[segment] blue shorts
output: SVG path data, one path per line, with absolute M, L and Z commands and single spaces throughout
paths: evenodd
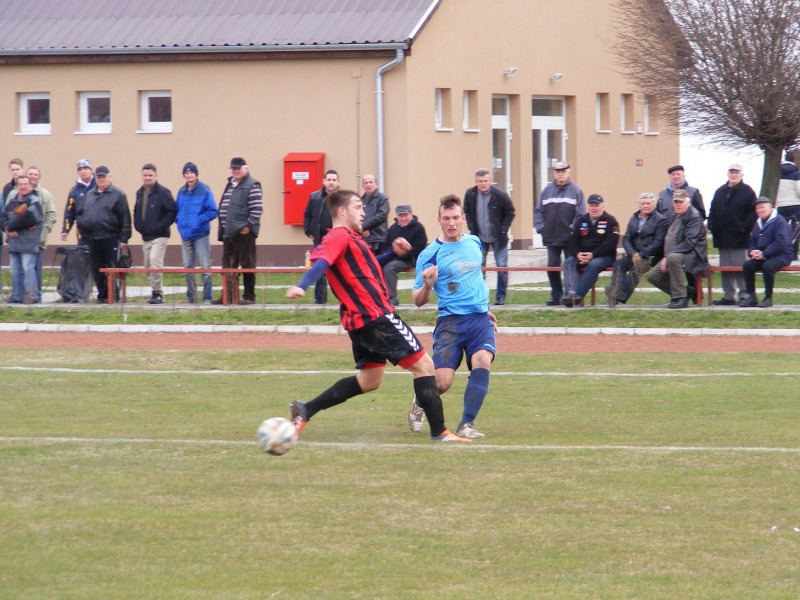
M 449 315 L 438 319 L 434 332 L 433 347 L 433 359 L 435 368 L 448 368 L 457 370 L 461 363 L 463 355 L 467 356 L 467 367 L 471 370 L 471 356 L 480 350 L 489 351 L 494 358 L 496 354 L 496 340 L 493 323 L 487 313 L 473 314 L 464 315 Z

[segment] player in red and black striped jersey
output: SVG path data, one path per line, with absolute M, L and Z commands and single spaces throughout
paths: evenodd
M 339 300 L 342 323 L 350 337 L 358 375 L 342 379 L 309 402 L 296 401 L 291 404 L 292 421 L 299 433 L 316 413 L 340 404 L 357 395 L 378 389 L 382 382 L 387 360 L 412 372 L 417 403 L 423 408 L 428 419 L 433 440 L 444 442 L 468 442 L 446 430 L 441 399 L 437 388 L 433 362 L 411 329 L 394 312 L 383 277 L 381 263 L 410 250 L 410 243 L 401 239 L 395 240 L 392 249 L 377 258 L 360 234 L 364 213 L 361 197 L 351 190 L 339 190 L 326 197 L 334 226 L 312 253 L 312 266 L 297 285 L 289 288 L 286 294 L 287 298 L 299 298 L 305 295 L 305 290 L 325 274 L 333 292 Z

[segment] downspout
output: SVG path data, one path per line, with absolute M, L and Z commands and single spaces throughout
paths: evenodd
M 376 72 L 376 100 L 377 104 L 376 117 L 377 144 L 378 180 L 381 190 L 385 191 L 386 187 L 385 172 L 384 133 L 383 102 L 383 75 L 404 61 L 405 55 L 403 49 L 397 49 L 395 58 L 391 61 L 378 68 Z

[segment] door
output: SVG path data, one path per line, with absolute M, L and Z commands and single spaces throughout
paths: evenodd
M 509 109 L 509 98 L 505 96 L 493 96 L 492 101 L 492 131 L 493 135 L 492 162 L 492 179 L 494 184 L 511 194 L 512 190 L 510 166 L 510 143 L 511 139 Z
M 563 97 L 532 97 L 531 121 L 532 133 L 532 165 L 534 200 L 534 206 L 538 201 L 542 189 L 549 183 L 552 172 L 549 168 L 556 162 L 566 160 L 566 143 L 567 139 L 565 109 L 565 101 Z M 541 237 L 533 230 L 534 247 L 543 247 Z

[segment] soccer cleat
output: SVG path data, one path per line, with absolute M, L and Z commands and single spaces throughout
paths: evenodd
M 412 401 L 411 407 L 408 413 L 408 424 L 411 431 L 415 433 L 420 432 L 423 426 L 425 416 L 424 411 L 416 402 L 416 394 Z
M 290 404 L 290 413 L 292 422 L 298 435 L 304 429 L 307 424 L 307 419 L 305 407 L 306 402 L 299 401 L 295 401 Z
M 458 428 L 455 435 L 462 438 L 466 438 L 471 440 L 483 438 L 486 436 L 476 430 L 475 430 L 472 423 L 466 423 Z
M 472 441 L 467 438 L 459 437 L 456 435 L 452 434 L 449 430 L 445 429 L 439 436 L 431 437 L 431 441 L 437 442 L 448 443 L 468 443 Z

